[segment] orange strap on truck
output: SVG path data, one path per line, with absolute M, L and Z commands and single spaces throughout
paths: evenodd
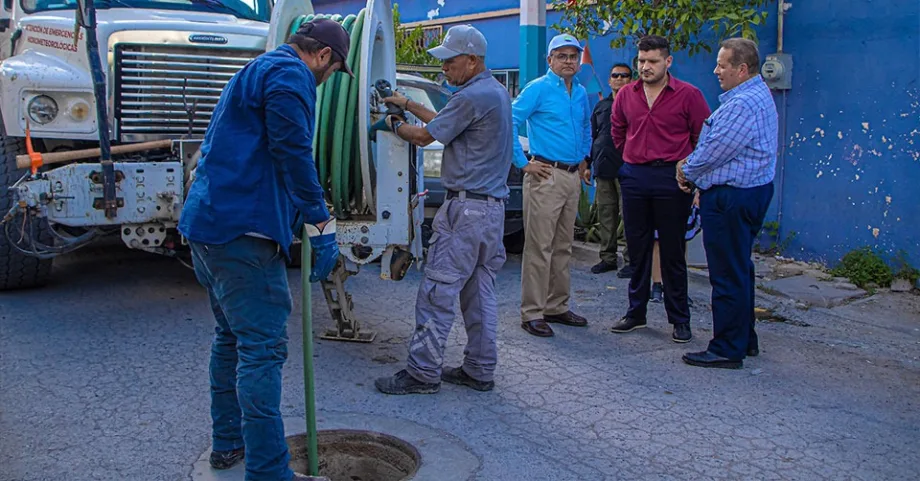
M 25 132 L 26 136 L 25 142 L 27 151 L 30 161 L 31 172 L 34 176 L 37 172 L 37 171 L 43 164 L 43 158 L 41 152 L 34 152 L 31 140 L 29 120 L 26 117 L 26 128 Z

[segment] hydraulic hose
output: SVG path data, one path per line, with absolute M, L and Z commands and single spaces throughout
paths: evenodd
M 360 53 L 366 9 L 362 9 L 357 15 L 327 15 L 319 14 L 302 16 L 294 20 L 288 33 L 293 34 L 303 23 L 318 18 L 329 19 L 340 23 L 350 36 L 350 45 L 347 63 L 355 75 L 354 80 L 343 73 L 335 74 L 318 87 L 313 142 L 314 156 L 319 177 L 338 218 L 347 218 L 354 214 L 363 214 L 366 209 L 363 198 L 363 185 L 358 146 L 358 109 L 359 78 L 362 62 Z

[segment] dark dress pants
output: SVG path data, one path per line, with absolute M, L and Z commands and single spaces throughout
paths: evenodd
M 676 162 L 655 162 L 651 164 L 624 164 L 619 171 L 623 200 L 623 212 L 627 247 L 631 257 L 631 264 L 635 269 L 629 285 L 629 308 L 625 317 L 645 321 L 651 286 L 651 276 L 655 229 L 658 233 L 665 306 L 670 324 L 689 323 L 690 315 L 687 293 L 687 267 L 685 255 L 686 245 L 684 238 L 692 203 L 692 196 L 681 191 L 676 182 L 675 173 Z
M 772 199 L 774 187 L 770 184 L 752 188 L 737 188 L 729 186 L 717 186 L 702 192 L 700 200 L 701 223 L 703 227 L 703 241 L 707 257 L 712 290 L 713 336 L 708 348 L 710 352 L 732 360 L 741 360 L 745 358 L 747 350 L 759 347 L 755 331 L 754 300 L 755 279 L 754 266 L 751 258 L 754 239 L 762 227 L 766 213 Z

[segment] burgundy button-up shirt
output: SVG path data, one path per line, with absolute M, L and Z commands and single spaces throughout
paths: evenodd
M 710 116 L 711 111 L 700 90 L 691 84 L 678 80 L 669 73 L 669 81 L 650 109 L 642 81 L 635 81 L 621 90 L 616 97 L 611 115 L 611 134 L 617 148 L 622 150 L 624 161 L 631 164 L 641 164 L 659 160 L 675 162 L 686 158 L 694 149 L 698 141 L 704 121 Z

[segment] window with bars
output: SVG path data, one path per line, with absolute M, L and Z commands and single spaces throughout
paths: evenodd
M 443 30 L 442 26 L 438 25 L 438 26 L 423 27 L 423 41 L 424 43 L 423 48 L 426 48 L 433 43 L 437 44 L 442 36 Z
M 417 40 L 419 49 L 423 51 L 428 49 L 431 43 L 438 44 L 443 32 L 443 27 L 439 25 L 435 25 L 437 26 L 422 27 L 422 36 Z M 412 32 L 413 28 L 402 28 L 401 31 L 403 36 L 408 36 Z
M 519 74 L 519 70 L 513 69 L 509 69 L 505 70 L 492 70 L 493 75 L 508 91 L 510 96 L 514 98 L 517 96 L 520 90 Z

